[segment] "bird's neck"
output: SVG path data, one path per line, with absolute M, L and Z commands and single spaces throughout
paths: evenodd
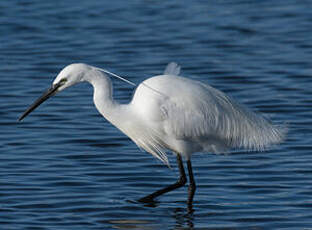
M 112 83 L 109 77 L 100 73 L 98 74 L 94 74 L 89 78 L 84 79 L 89 82 L 93 85 L 94 91 L 93 97 L 94 103 L 98 111 L 111 123 L 125 133 L 127 133 L 126 127 L 125 122 L 128 115 L 128 104 L 120 104 L 113 99 L 113 92 Z
M 107 120 L 111 121 L 111 117 L 113 116 L 114 109 L 116 108 L 116 104 L 119 104 L 113 100 L 113 94 L 112 96 L 113 91 L 112 84 L 110 78 L 104 75 L 100 74 L 97 75 L 93 75 L 92 78 L 87 78 L 86 80 L 92 84 L 94 91 L 93 97 L 94 103 L 97 109 Z

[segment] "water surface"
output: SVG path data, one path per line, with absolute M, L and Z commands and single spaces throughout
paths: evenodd
M 268 1 L 186 1 L 88 1 L 0 1 L 0 125 L 0 229 L 202 229 L 312 229 L 312 153 L 311 136 L 312 114 L 311 110 L 312 80 L 311 2 L 286 0 Z M 193 214 L 189 214 L 186 208 L 187 186 L 159 198 L 153 207 L 131 202 L 159 188 L 174 182 L 179 175 L 174 157 L 170 155 L 171 169 L 138 148 L 124 135 L 98 114 L 92 102 L 92 87 L 87 84 L 81 84 L 65 91 L 46 102 L 21 123 L 16 120 L 26 108 L 44 89 L 48 88 L 56 75 L 65 65 L 75 62 L 82 62 L 105 68 L 138 83 L 151 76 L 161 73 L 169 61 L 175 61 L 182 65 L 182 75 L 217 87 L 251 108 L 261 112 L 281 124 L 288 124 L 289 134 L 285 142 L 264 153 L 252 153 L 241 151 L 226 155 L 196 154 L 192 160 L 198 189 L 195 197 Z M 114 79 L 115 97 L 122 102 L 129 102 L 133 92 L 133 87 Z

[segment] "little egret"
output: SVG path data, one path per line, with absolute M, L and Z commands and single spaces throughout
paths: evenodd
M 78 63 L 69 65 L 60 72 L 49 89 L 26 110 L 19 119 L 20 121 L 48 98 L 70 86 L 83 81 L 89 82 L 94 88 L 93 101 L 98 111 L 110 122 L 124 133 L 141 148 L 145 150 L 169 166 L 166 151 L 171 151 L 176 154 L 180 175 L 177 182 L 140 199 L 139 202 L 151 202 L 160 195 L 185 185 L 187 180 L 183 165 L 182 158 L 186 160 L 189 177 L 189 184 L 187 205 L 191 206 L 196 188 L 192 170 L 191 155 L 196 152 L 208 152 L 217 153 L 224 152 L 231 148 L 241 148 L 249 150 L 263 150 L 273 144 L 281 143 L 286 133 L 284 128 L 273 125 L 270 121 L 244 107 L 222 92 L 206 84 L 179 76 L 181 67 L 174 63 L 169 63 L 163 75 L 155 76 L 146 80 L 138 86 L 130 104 L 120 104 L 113 99 L 113 89 L 109 75 L 125 81 L 131 84 L 135 84 L 109 71 L 85 64 Z

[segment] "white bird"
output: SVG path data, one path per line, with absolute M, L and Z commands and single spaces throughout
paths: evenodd
M 167 151 L 171 151 L 176 154 L 180 177 L 177 182 L 138 200 L 142 202 L 152 202 L 155 197 L 184 185 L 187 181 L 182 160 L 182 156 L 186 161 L 190 179 L 187 204 L 191 207 L 196 187 L 192 171 L 191 155 L 196 152 L 210 152 L 215 153 L 224 152 L 232 148 L 241 148 L 249 150 L 263 150 L 270 145 L 280 143 L 286 134 L 286 130 L 282 127 L 275 126 L 268 120 L 244 107 L 222 92 L 206 84 L 179 76 L 180 68 L 176 63 L 169 63 L 163 75 L 155 76 L 146 80 L 138 86 L 130 104 L 120 104 L 113 99 L 113 89 L 109 75 L 116 77 L 133 84 L 117 75 L 102 69 L 85 64 L 70 64 L 61 71 L 53 82 L 52 87 L 30 106 L 19 119 L 20 121 L 49 97 L 77 83 L 85 81 L 89 82 L 94 88 L 93 100 L 98 111 L 110 122 L 125 134 L 141 148 L 145 150 L 168 165 Z

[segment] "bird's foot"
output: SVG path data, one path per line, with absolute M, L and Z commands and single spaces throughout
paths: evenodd
M 157 202 L 155 202 L 153 197 L 147 196 L 146 196 L 142 198 L 137 200 L 137 202 L 145 204 L 144 205 L 144 206 L 149 207 L 157 207 Z
M 137 202 L 146 203 L 155 203 L 154 198 L 150 196 L 146 196 L 137 200 L 139 201 Z

